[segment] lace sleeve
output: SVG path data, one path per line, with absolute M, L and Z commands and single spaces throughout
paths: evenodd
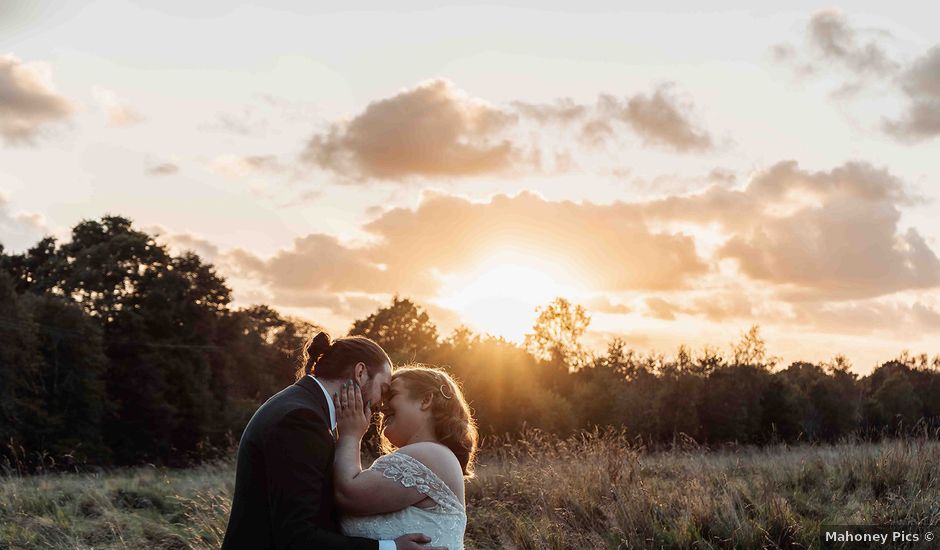
M 395 481 L 406 487 L 415 489 L 433 499 L 442 507 L 450 511 L 462 511 L 462 506 L 454 493 L 437 475 L 421 462 L 407 454 L 396 452 L 378 457 L 370 468 L 381 473 L 385 477 Z

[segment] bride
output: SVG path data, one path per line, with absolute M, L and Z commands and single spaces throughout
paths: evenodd
M 473 462 L 477 444 L 477 428 L 460 389 L 448 374 L 439 369 L 417 366 L 398 369 L 394 372 L 388 393 L 383 397 L 381 432 L 383 454 L 366 470 L 361 469 L 360 444 L 371 419 L 371 403 L 363 404 L 359 386 L 348 385 L 334 395 L 339 437 L 333 463 L 336 501 L 344 511 L 340 526 L 345 534 L 376 539 L 394 539 L 402 534 L 420 531 L 429 536 L 434 546 L 461 550 L 467 521 L 463 480 L 473 476 Z

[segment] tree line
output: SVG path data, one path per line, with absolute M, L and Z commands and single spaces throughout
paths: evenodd
M 6 254 L 0 244 L 0 462 L 18 469 L 149 463 L 179 466 L 230 454 L 245 424 L 260 403 L 293 381 L 303 341 L 319 327 L 262 305 L 235 309 L 223 277 L 194 253 L 174 254 L 124 217 L 109 216 L 76 224 L 67 243 L 47 237 L 22 254 Z M 652 446 L 688 439 L 702 444 L 831 441 L 850 435 L 869 437 L 934 428 L 940 419 L 940 357 L 902 355 L 859 379 L 840 355 L 823 364 L 796 362 L 782 369 L 767 354 L 756 326 L 726 356 L 709 347 L 696 354 L 683 347 L 672 357 L 634 352 L 621 339 L 613 338 L 604 354 L 592 354 L 580 342 L 591 320 L 585 309 L 560 298 L 542 308 L 524 345 L 461 328 L 443 337 L 424 309 L 407 298 L 396 297 L 389 305 L 353 323 L 349 334 L 363 334 L 379 342 L 397 364 L 417 360 L 447 368 L 461 381 L 484 435 L 514 434 L 529 426 L 561 434 L 594 426 L 616 426 Z

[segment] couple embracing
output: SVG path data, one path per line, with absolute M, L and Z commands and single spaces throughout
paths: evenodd
M 322 331 L 305 346 L 304 363 L 296 383 L 268 399 L 255 413 L 243 432 L 238 449 L 235 490 L 223 550 L 293 549 L 379 550 L 462 549 L 466 522 L 463 478 L 471 476 L 477 441 L 477 428 L 458 385 L 442 370 L 418 366 L 393 369 L 386 351 L 373 341 L 360 335 L 332 340 Z M 360 445 L 375 409 L 382 411 L 382 455 L 363 471 L 360 463 Z

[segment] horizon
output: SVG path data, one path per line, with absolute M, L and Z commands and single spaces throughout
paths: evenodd
M 231 285 L 236 308 L 261 302 L 342 335 L 351 324 L 401 295 L 424 307 L 444 337 L 461 324 L 520 344 L 535 320 L 535 309 L 560 296 L 585 307 L 592 318 L 585 343 L 598 352 L 616 335 L 637 351 L 671 354 L 678 348 L 733 343 L 754 323 L 783 367 L 799 359 L 819 363 L 844 354 L 860 375 L 906 351 L 934 355 L 940 326 L 940 209 L 936 153 L 940 128 L 940 50 L 924 8 L 861 3 L 823 10 L 808 2 L 777 12 L 731 1 L 695 14 L 688 3 L 628 12 L 606 3 L 577 10 L 515 2 L 512 6 L 432 7 L 418 1 L 398 9 L 360 3 L 358 10 L 327 10 L 286 1 L 271 5 L 89 3 L 13 2 L 0 13 L 0 238 L 8 253 L 24 251 L 46 234 L 64 241 L 78 221 L 122 214 L 175 251 L 194 250 Z

